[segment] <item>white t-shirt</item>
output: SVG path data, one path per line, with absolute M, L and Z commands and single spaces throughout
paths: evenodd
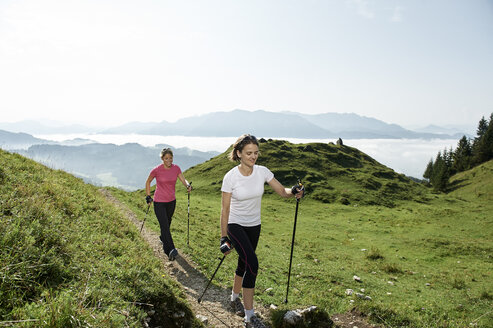
M 228 223 L 235 223 L 244 226 L 255 226 L 261 224 L 261 201 L 264 190 L 264 184 L 270 181 L 274 178 L 274 174 L 267 168 L 263 166 L 254 165 L 252 174 L 248 176 L 241 175 L 238 165 L 233 168 L 224 175 L 221 191 L 225 192 L 232 193 L 229 218 Z

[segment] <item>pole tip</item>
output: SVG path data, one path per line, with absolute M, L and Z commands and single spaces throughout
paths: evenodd
M 199 305 L 201 302 L 201 298 L 199 298 L 198 301 Z
M 287 301 L 289 300 L 285 299 L 284 302 L 286 304 L 289 302 Z

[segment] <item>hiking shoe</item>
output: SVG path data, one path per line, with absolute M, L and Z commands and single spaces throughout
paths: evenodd
M 168 257 L 170 261 L 174 261 L 178 255 L 178 252 L 175 247 L 174 249 L 171 250 L 168 256 Z
M 230 307 L 232 312 L 233 312 L 237 315 L 243 317 L 245 316 L 245 310 L 243 305 L 239 297 L 238 296 L 235 300 L 230 302 Z
M 250 322 L 245 322 L 245 328 L 266 328 L 266 327 L 262 321 L 255 315 L 254 315 L 250 318 Z

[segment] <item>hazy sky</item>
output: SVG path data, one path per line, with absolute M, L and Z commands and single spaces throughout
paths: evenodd
M 217 111 L 245 110 L 294 111 L 306 113 L 351 112 L 404 126 L 420 125 L 477 124 L 482 115 L 489 117 L 493 109 L 493 1 L 479 0 L 274 0 L 199 0 L 195 1 L 137 0 L 0 0 L 0 122 L 11 122 L 32 118 L 42 118 L 98 125 L 115 125 L 130 121 L 171 121 L 188 116 Z

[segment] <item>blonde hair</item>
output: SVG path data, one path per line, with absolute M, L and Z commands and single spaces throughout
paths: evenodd
M 240 153 L 246 145 L 249 144 L 254 144 L 258 146 L 259 146 L 259 144 L 256 137 L 252 135 L 248 134 L 243 134 L 243 135 L 239 137 L 233 145 L 233 148 L 228 157 L 231 161 L 239 161 L 240 159 L 237 154 L 238 150 Z

